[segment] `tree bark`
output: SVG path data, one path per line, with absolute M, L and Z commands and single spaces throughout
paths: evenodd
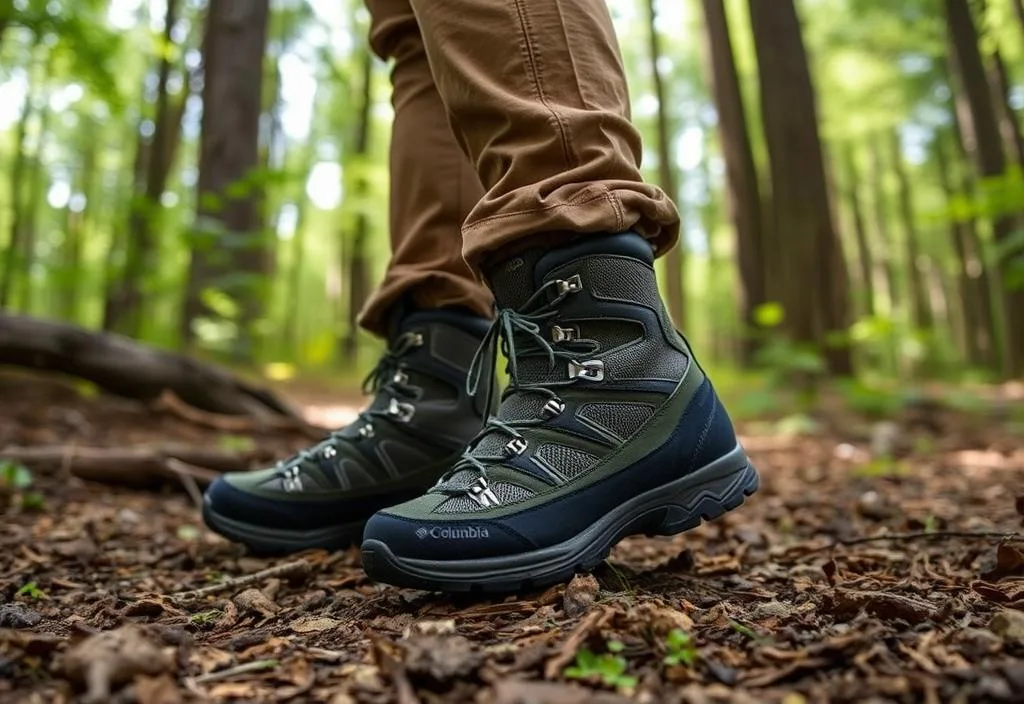
M 237 303 L 237 333 L 230 353 L 238 360 L 251 359 L 254 351 L 253 323 L 263 311 L 261 285 L 267 262 L 257 188 L 246 180 L 259 164 L 259 119 L 262 107 L 262 73 L 270 0 L 218 0 L 209 7 L 203 44 L 204 70 L 197 217 L 180 332 L 187 348 L 195 342 L 194 321 L 205 315 L 219 317 L 203 300 L 204 290 L 216 289 Z
M 818 127 L 817 108 L 798 17 L 792 0 L 748 0 L 761 85 L 762 112 L 771 168 L 775 231 L 786 236 L 781 275 L 787 283 L 783 300 L 788 331 L 796 342 L 814 345 L 824 353 L 828 369 L 832 374 L 845 375 L 852 372 L 851 354 L 848 345 L 830 345 L 826 339 L 831 332 L 845 331 L 848 321 L 848 287 L 841 247 L 832 219 Z
M 927 331 L 932 329 L 934 317 L 921 268 L 922 256 L 920 252 L 919 237 L 915 220 L 913 197 L 902 156 L 900 135 L 894 129 L 890 134 L 890 156 L 897 181 L 900 218 L 903 224 L 908 285 L 910 296 L 912 318 L 914 325 L 918 330 Z
M 1012 154 L 1018 165 L 1024 166 L 1024 136 L 1009 101 L 1011 86 L 1005 63 L 998 48 L 991 56 L 990 72 L 991 89 L 995 96 L 996 106 L 1001 134 L 1007 153 Z
M 887 197 L 884 178 L 885 168 L 880 149 L 876 139 L 871 139 L 869 145 L 872 176 L 870 180 L 873 187 L 873 210 L 878 248 L 878 260 L 889 300 L 890 312 L 894 313 L 902 304 L 895 271 L 894 257 L 891 244 L 892 240 L 889 228 Z
M 22 190 L 27 164 L 27 150 L 25 144 L 29 122 L 32 116 L 33 105 L 35 97 L 31 84 L 27 91 L 24 104 L 18 122 L 15 140 L 15 157 L 10 176 L 10 204 L 12 215 L 7 246 L 4 257 L 3 274 L 0 280 L 0 310 L 9 308 L 15 280 L 15 272 L 19 269 L 18 264 L 23 254 L 24 216 Z
M 349 291 L 347 322 L 347 332 L 343 346 L 345 359 L 350 365 L 357 362 L 359 334 L 358 316 L 366 301 L 370 290 L 368 253 L 367 248 L 369 238 L 370 224 L 365 211 L 364 202 L 369 192 L 370 185 L 365 169 L 370 146 L 373 75 L 373 57 L 368 48 L 363 50 L 361 72 L 362 90 L 356 122 L 353 144 L 353 153 L 359 166 L 360 171 L 354 185 L 354 197 L 357 203 L 354 228 L 348 255 Z
M 858 253 L 859 272 L 864 292 L 864 313 L 870 316 L 875 314 L 874 263 L 870 245 L 868 241 L 860 195 L 860 177 L 856 164 L 856 159 L 852 145 L 847 145 L 843 157 L 845 167 L 847 184 L 846 193 L 852 217 L 856 244 Z
M 757 336 L 751 334 L 757 326 L 755 316 L 757 308 L 767 301 L 763 226 L 758 179 L 729 31 L 727 16 L 723 0 L 703 0 L 710 81 L 718 114 L 719 133 L 726 166 L 730 212 L 736 231 L 736 248 L 741 287 L 740 306 L 742 320 L 746 327 L 740 361 L 749 364 L 756 352 Z
M 662 55 L 660 36 L 656 27 L 657 14 L 655 0 L 647 0 L 648 20 L 648 47 L 651 64 L 653 87 L 658 106 L 656 118 L 659 187 L 674 201 L 678 201 L 678 192 L 671 151 L 672 133 L 669 125 L 667 89 L 658 64 Z M 681 330 L 684 324 L 685 312 L 685 294 L 683 277 L 685 262 L 685 238 L 681 236 L 678 242 L 665 256 L 666 292 L 666 301 L 669 314 L 674 324 Z
M 160 199 L 165 189 L 171 165 L 169 161 L 169 132 L 180 130 L 180 122 L 171 124 L 175 111 L 169 106 L 168 83 L 171 73 L 170 48 L 173 44 L 173 29 L 177 21 L 179 0 L 167 0 L 162 38 L 165 48 L 158 63 L 156 102 L 153 122 L 154 130 L 147 143 L 139 147 L 146 155 L 144 166 L 145 184 L 139 197 L 133 198 L 130 205 L 125 245 L 124 267 L 114 294 L 117 303 L 111 307 L 109 328 L 133 336 L 138 336 L 141 331 L 144 302 L 144 281 L 146 276 L 156 265 L 157 246 L 155 233 L 159 226 L 159 218 L 162 209 Z
M 951 64 L 957 84 L 956 89 L 964 94 L 968 109 L 963 130 L 970 134 L 976 147 L 975 152 L 976 165 L 979 175 L 984 178 L 994 178 L 1004 175 L 1006 164 L 995 110 L 978 43 L 979 39 L 967 0 L 944 0 L 951 50 Z M 996 268 L 1003 305 L 1003 360 L 1002 369 L 1005 376 L 1014 377 L 1024 374 L 1024 303 L 1024 288 L 1011 289 L 1005 279 L 1005 267 L 1001 261 Z M 1014 231 L 1014 219 L 1010 214 L 996 215 L 993 221 L 993 233 L 996 244 L 1005 244 L 1012 238 Z M 1004 253 L 1004 262 L 1024 254 L 1024 246 L 1016 246 Z
M 24 274 L 21 280 L 20 309 L 25 313 L 31 312 L 34 293 L 31 274 L 36 258 L 37 245 L 39 238 L 39 216 L 40 204 L 45 198 L 45 186 L 47 181 L 46 168 L 43 160 L 46 152 L 48 141 L 51 137 L 49 126 L 52 113 L 47 100 L 40 109 L 38 122 L 39 136 L 32 164 L 31 172 L 28 176 L 29 185 L 28 206 L 24 222 L 25 228 L 22 238 L 23 253 L 21 264 Z M 49 75 L 49 62 L 46 75 Z
M 119 335 L 92 331 L 70 324 L 0 313 L 0 363 L 69 374 L 92 382 L 113 394 L 149 401 L 157 399 L 167 389 L 190 405 L 214 413 L 261 416 L 280 415 L 300 419 L 300 415 L 267 390 L 251 384 L 219 368 L 201 363 L 193 359 L 145 346 Z

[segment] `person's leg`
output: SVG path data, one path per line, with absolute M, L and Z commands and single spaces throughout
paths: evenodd
M 462 255 L 460 229 L 471 209 L 485 193 L 475 170 L 458 146 L 447 121 L 445 110 L 431 73 L 419 28 L 408 0 L 366 0 L 373 19 L 369 41 L 378 57 L 394 60 L 391 76 L 394 113 L 390 149 L 390 221 L 391 255 L 384 279 L 360 315 L 360 325 L 373 332 L 384 334 L 389 310 L 403 298 L 417 309 L 430 310 L 445 307 L 462 307 L 482 317 L 491 316 L 493 303 L 489 290 L 473 277 Z
M 466 392 L 467 370 L 487 328 L 493 305 L 490 292 L 473 278 L 461 254 L 460 225 L 484 190 L 450 131 L 442 102 L 434 85 L 416 22 L 407 0 L 372 0 L 372 45 L 382 57 L 395 59 L 392 76 L 395 111 L 391 164 L 391 216 L 392 256 L 385 279 L 360 318 L 365 328 L 388 339 L 390 347 L 369 379 L 374 399 L 355 422 L 313 447 L 266 470 L 225 475 L 207 490 L 203 515 L 211 528 L 260 552 L 290 552 L 313 547 L 342 548 L 361 538 L 364 523 L 376 510 L 418 495 L 431 486 L 459 454 L 467 441 L 479 430 L 490 409 L 482 395 Z
M 495 422 L 490 422 L 441 482 L 420 498 L 376 514 L 367 524 L 362 550 L 364 568 L 373 579 L 414 587 L 447 590 L 504 590 L 556 581 L 598 564 L 621 537 L 636 533 L 672 535 L 740 505 L 757 487 L 757 475 L 737 441 L 731 422 L 689 346 L 670 323 L 655 280 L 654 258 L 676 243 L 680 218 L 665 193 L 643 182 L 639 174 L 640 137 L 629 121 L 626 80 L 605 0 L 411 0 L 423 33 L 432 70 L 458 141 L 475 165 L 487 192 L 463 227 L 467 260 L 484 272 L 497 302 L 498 316 L 481 359 L 503 349 L 508 353 L 510 381 Z

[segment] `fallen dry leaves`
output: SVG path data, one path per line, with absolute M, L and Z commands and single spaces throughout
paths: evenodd
M 673 539 L 627 538 L 598 572 L 549 589 L 499 598 L 450 598 L 369 584 L 360 570 L 357 550 L 333 554 L 317 551 L 278 560 L 255 559 L 205 530 L 186 491 L 158 493 L 93 484 L 57 473 L 39 477 L 35 489 L 46 499 L 43 512 L 7 507 L 0 533 L 0 701 L 110 701 L 167 704 L 238 701 L 351 703 L 610 704 L 627 701 L 708 703 L 902 701 L 1024 701 L 1024 542 L 1012 536 L 1024 526 L 1024 458 L 1019 437 L 995 421 L 943 412 L 925 422 L 896 419 L 895 450 L 901 465 L 889 469 L 871 461 L 881 431 L 851 415 L 811 436 L 781 436 L 744 426 L 748 448 L 763 475 L 763 489 L 740 512 Z M 0 447 L 73 443 L 95 446 L 182 443 L 215 449 L 239 439 L 125 402 L 42 392 L 10 395 L 33 401 L 0 410 Z M 305 443 L 305 438 L 268 435 L 246 450 L 256 457 L 280 455 Z M 579 678 L 567 677 L 567 668 L 579 667 L 582 652 L 594 666 Z

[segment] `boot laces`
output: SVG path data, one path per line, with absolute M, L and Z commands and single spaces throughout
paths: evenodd
M 471 395 L 476 393 L 489 360 L 491 369 L 496 368 L 499 349 L 507 360 L 505 371 L 510 380 L 501 397 L 502 402 L 517 394 L 536 394 L 546 399 L 541 411 L 546 417 L 511 420 L 502 420 L 494 416 L 488 418 L 482 429 L 471 439 L 461 457 L 436 483 L 433 490 L 452 496 L 467 494 L 485 506 L 498 501 L 487 486 L 487 465 L 499 464 L 525 451 L 528 442 L 519 429 L 538 426 L 565 408 L 555 389 L 573 385 L 588 377 L 587 370 L 594 370 L 601 362 L 579 362 L 580 357 L 598 351 L 599 345 L 595 341 L 559 336 L 554 344 L 542 334 L 546 323 L 558 315 L 561 303 L 570 295 L 582 290 L 578 276 L 568 280 L 552 280 L 545 283 L 517 310 L 506 308 L 500 310 L 475 355 L 470 367 L 466 390 Z M 550 378 L 534 383 L 523 382 L 518 362 L 529 357 L 547 357 L 548 377 L 552 376 L 561 359 L 571 372 L 567 381 Z M 473 450 L 483 439 L 495 432 L 511 437 L 502 454 L 479 454 Z M 476 481 L 468 485 L 451 486 L 446 483 L 457 474 L 467 470 L 476 475 Z M 489 384 L 487 398 L 487 408 L 492 400 L 494 384 Z M 547 301 L 552 289 L 557 294 Z
M 409 378 L 403 370 L 402 359 L 410 352 L 424 343 L 422 333 L 407 332 L 398 336 L 393 343 L 382 355 L 375 366 L 363 381 L 362 388 L 364 394 L 385 397 L 389 403 L 381 406 L 376 403 L 359 413 L 355 422 L 349 426 L 331 432 L 325 439 L 313 446 L 300 451 L 291 457 L 277 464 L 278 473 L 284 480 L 288 490 L 302 490 L 299 467 L 307 461 L 334 460 L 338 455 L 338 445 L 354 440 L 348 433 L 352 426 L 359 424 L 358 437 L 367 438 L 374 437 L 374 420 L 383 418 L 391 421 L 408 422 L 414 413 L 412 402 L 420 398 L 422 390 L 409 383 Z

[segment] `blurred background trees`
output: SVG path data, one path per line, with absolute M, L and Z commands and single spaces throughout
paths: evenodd
M 682 247 L 658 263 L 670 309 L 713 366 L 765 370 L 812 377 L 1003 379 L 1024 376 L 1024 14 L 1015 0 L 610 0 L 630 78 L 635 122 L 646 138 L 645 173 L 673 194 L 685 219 Z M 294 375 L 346 375 L 372 360 L 360 350 L 379 344 L 354 328 L 355 315 L 387 264 L 387 148 L 391 111 L 386 67 L 366 47 L 367 13 L 357 0 L 9 0 L 0 9 L 0 309 L 129 335 L 143 341 L 282 378 Z

